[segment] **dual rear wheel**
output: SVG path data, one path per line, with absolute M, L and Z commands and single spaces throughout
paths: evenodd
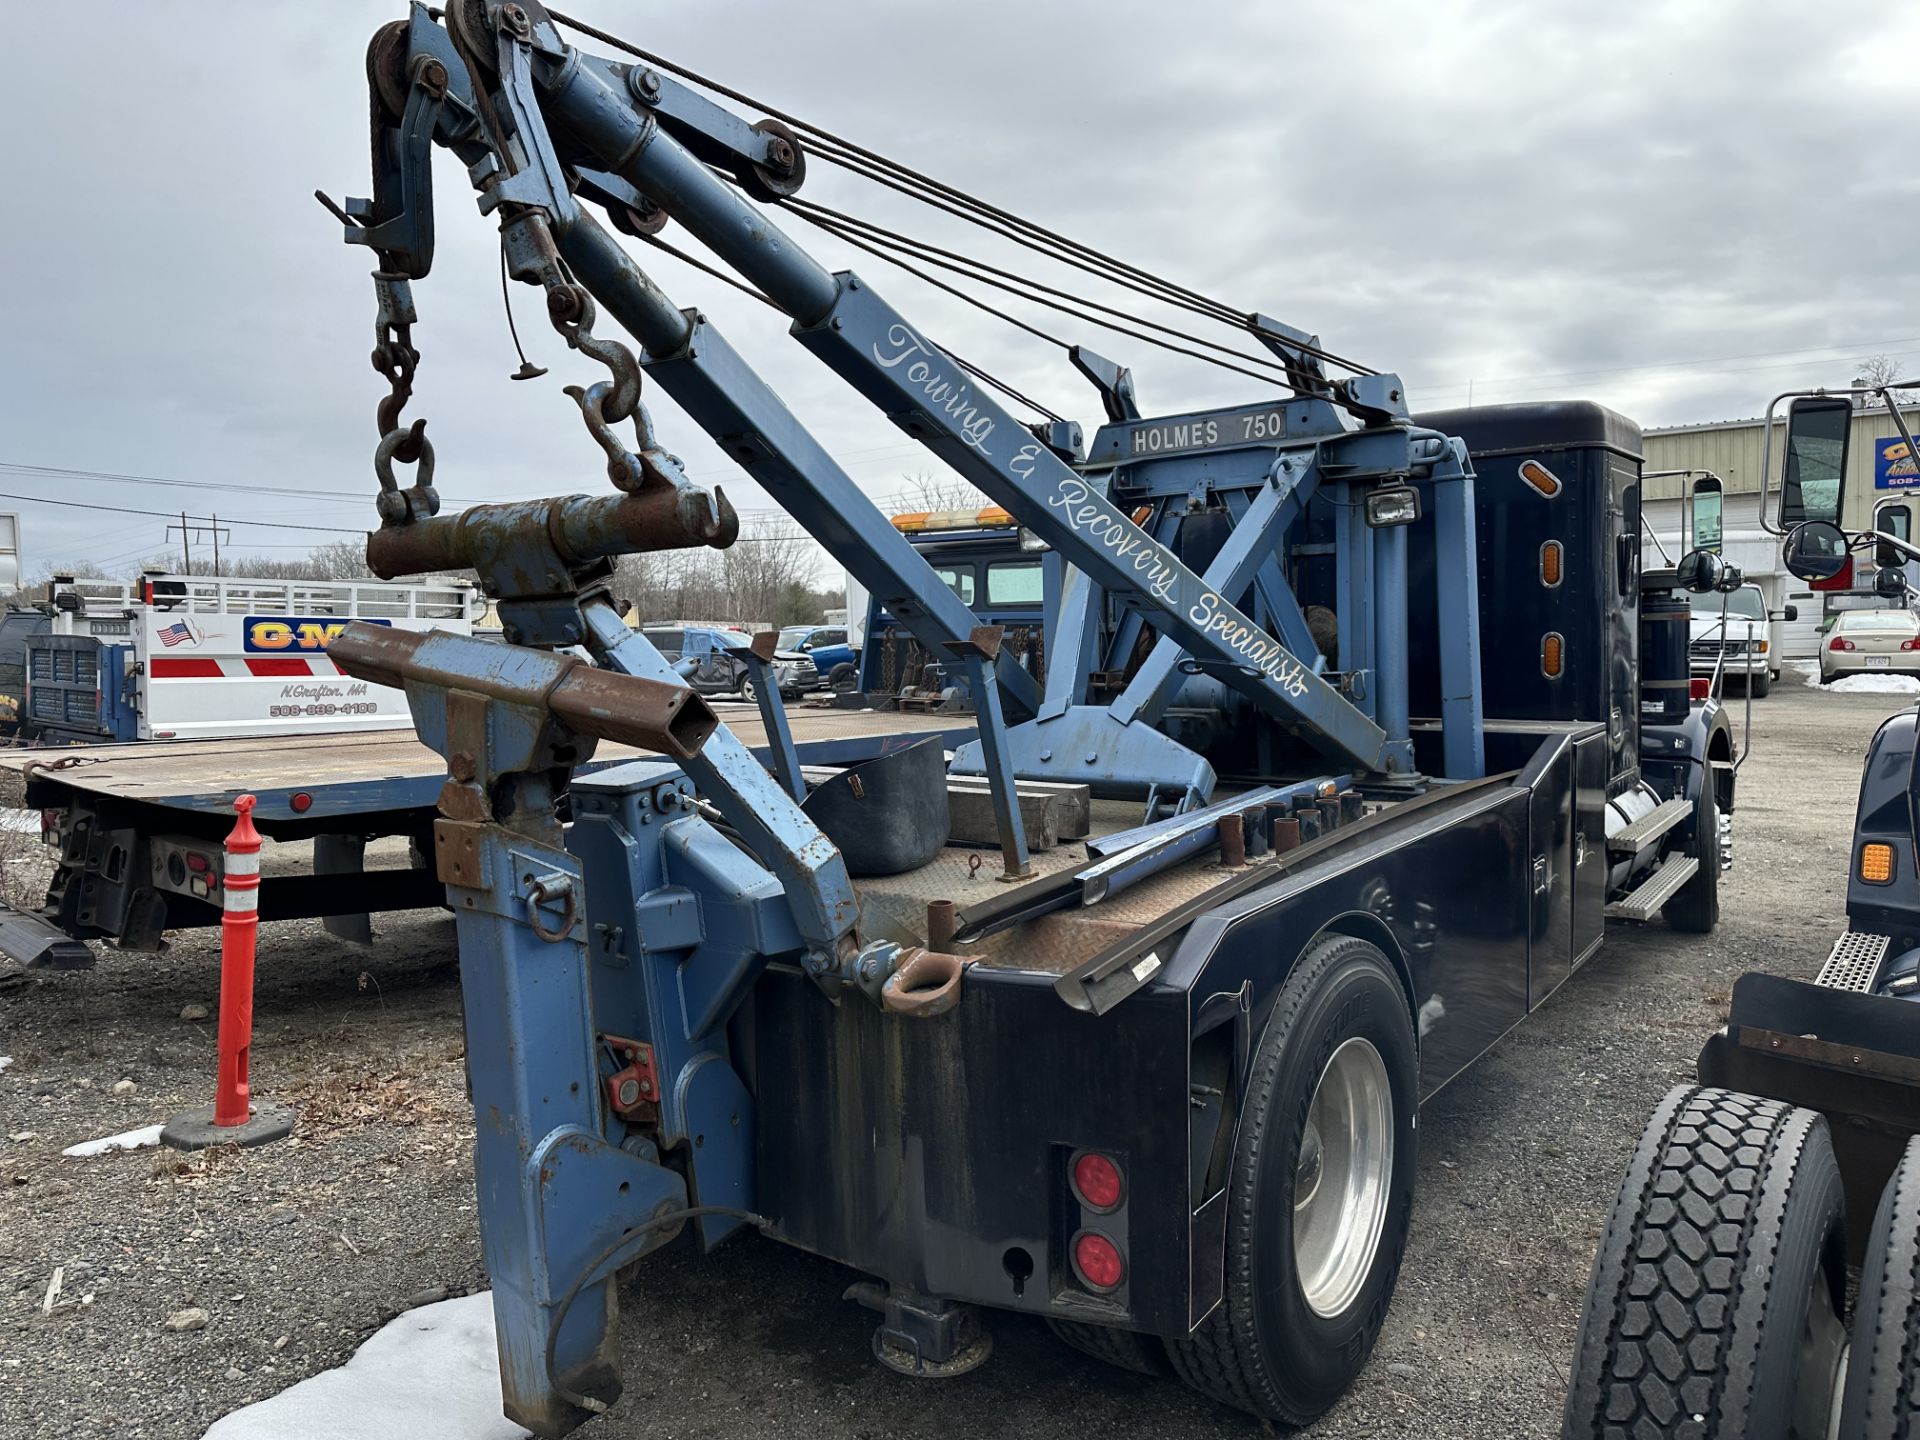
M 1841 1421 L 1842 1395 L 1849 1373 L 1842 1182 L 1824 1118 L 1776 1100 L 1689 1085 L 1670 1092 L 1644 1130 L 1604 1232 L 1589 1289 L 1563 1421 L 1563 1440 L 1830 1440 L 1867 1434 Z
M 1838 1435 L 1848 1440 L 1916 1440 L 1920 1435 L 1920 1139 L 1909 1141 L 1902 1160 L 1882 1194 L 1862 1268 L 1851 1332 L 1851 1347 Z

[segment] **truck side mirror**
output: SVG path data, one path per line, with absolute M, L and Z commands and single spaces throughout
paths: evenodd
M 1903 571 L 1896 565 L 1877 570 L 1874 579 L 1874 589 L 1876 594 L 1882 598 L 1899 600 L 1904 598 L 1906 591 L 1906 580 Z
M 1789 533 L 1783 549 L 1783 561 L 1789 572 L 1799 579 L 1812 583 L 1830 580 L 1845 568 L 1849 559 L 1846 537 L 1836 524 L 1823 521 L 1810 521 L 1798 525 Z
M 1695 549 L 1684 554 L 1675 569 L 1676 584 L 1690 593 L 1703 594 L 1712 592 L 1718 587 L 1725 567 L 1719 556 L 1705 549 Z
M 1720 553 L 1723 543 L 1723 509 L 1724 499 L 1721 481 L 1716 477 L 1709 476 L 1697 480 L 1692 487 L 1692 531 L 1691 542 L 1694 547 Z
M 1729 594 L 1741 589 L 1745 583 L 1743 570 L 1740 566 L 1731 562 L 1724 562 L 1721 574 L 1713 587 L 1717 592 Z
M 1779 618 L 1786 623 L 1795 623 L 1798 618 L 1798 610 L 1796 606 L 1790 603 L 1781 610 Z
M 1788 414 L 1780 519 L 1783 527 L 1818 521 L 1837 527 L 1841 520 L 1853 410 L 1850 400 L 1843 396 L 1801 396 L 1791 403 Z

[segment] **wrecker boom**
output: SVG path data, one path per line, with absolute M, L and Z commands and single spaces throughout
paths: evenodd
M 640 391 L 649 375 L 933 653 L 971 666 L 982 740 L 956 764 L 986 770 L 1006 833 L 1015 778 L 1068 778 L 1186 810 L 1206 801 L 1215 781 L 1205 759 L 1153 726 L 1177 687 L 1195 673 L 1222 683 L 1342 768 L 1387 785 L 1416 782 L 1408 712 L 1407 533 L 1402 519 L 1362 524 L 1369 495 L 1417 491 L 1436 518 L 1442 733 L 1448 778 L 1482 775 L 1473 476 L 1461 443 L 1412 423 L 1396 376 L 1324 377 L 1313 337 L 1254 316 L 1248 326 L 1280 358 L 1295 393 L 1278 401 L 1163 419 L 1141 419 L 1116 366 L 1076 355 L 1107 401 L 1108 423 L 1090 445 L 1071 422 L 1022 425 L 967 370 L 856 273 L 830 274 L 768 218 L 805 180 L 802 142 L 779 120 L 748 123 L 657 69 L 583 53 L 536 1 L 457 0 L 440 16 L 419 4 L 372 40 L 374 198 L 332 204 L 349 240 L 378 254 L 375 367 L 389 379 L 375 457 L 381 524 L 367 551 L 378 575 L 471 565 L 499 606 L 507 647 L 445 636 L 401 640 L 356 626 L 331 651 L 346 672 L 406 688 L 420 735 L 449 761 L 435 856 L 458 921 L 478 1135 L 475 1162 L 509 1415 L 543 1434 L 562 1434 L 615 1397 L 613 1272 L 694 1221 L 708 1245 L 751 1222 L 752 1098 L 731 1062 L 725 1027 L 769 962 L 795 964 L 835 1001 L 861 995 L 895 1016 L 936 1016 L 959 995 L 958 961 L 859 934 L 859 906 L 841 857 L 799 803 L 618 614 L 606 588 L 614 555 L 733 542 L 738 522 L 724 495 L 692 482 L 655 436 Z M 424 421 L 404 422 L 415 364 L 413 286 L 433 260 L 432 145 L 460 157 L 516 280 L 540 287 L 556 330 L 609 378 L 570 389 L 617 493 L 476 507 L 441 517 Z M 635 236 L 674 221 L 793 320 L 792 335 L 898 425 L 1052 546 L 1069 565 L 1045 690 L 991 637 L 704 314 L 676 306 L 588 207 Z M 558 819 L 569 776 L 600 738 L 639 740 L 673 759 L 627 829 L 653 823 L 626 877 L 594 877 L 595 896 L 641 896 L 622 924 L 585 912 L 585 876 Z M 1327 670 L 1279 562 L 1286 535 L 1321 491 L 1333 498 L 1342 670 Z M 1146 530 L 1108 493 L 1123 473 L 1164 497 L 1220 484 L 1234 529 L 1202 571 L 1181 561 L 1165 506 Z M 1089 703 L 1105 597 L 1160 639 L 1131 684 L 1111 705 Z M 644 1132 L 603 1087 L 612 1062 L 651 1087 Z M 638 342 L 640 353 L 596 331 L 601 307 Z M 642 969 L 611 999 L 596 966 Z M 1241 607 L 1256 593 L 1280 637 Z M 659 896 L 695 894 L 698 921 Z M 782 734 L 777 698 L 762 697 L 771 735 Z M 740 841 L 708 825 L 706 801 Z

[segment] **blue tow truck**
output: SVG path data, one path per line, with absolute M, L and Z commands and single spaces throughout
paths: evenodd
M 988 1358 L 994 1309 L 1043 1317 L 1071 1344 L 1280 1423 L 1301 1424 L 1331 1406 L 1372 1352 L 1407 1244 L 1418 1108 L 1594 955 L 1611 920 L 1712 929 L 1735 773 L 1725 715 L 1686 696 L 1686 651 L 1647 627 L 1708 571 L 1639 572 L 1639 430 L 1598 405 L 1529 405 L 1414 417 L 1398 378 L 1340 358 L 1306 330 L 1195 298 L 1269 384 L 1254 401 L 1156 416 L 1142 410 L 1130 371 L 1078 346 L 1069 355 L 1106 416 L 1091 433 L 949 354 L 856 272 L 830 273 L 779 226 L 797 218 L 879 242 L 800 196 L 807 168 L 856 153 L 791 115 L 747 122 L 666 62 L 592 31 L 619 59 L 586 48 L 541 4 L 472 2 L 397 19 L 371 42 L 374 197 L 323 202 L 375 260 L 376 366 L 386 379 L 369 565 L 381 576 L 472 568 L 499 611 L 505 644 L 350 625 L 327 652 L 346 675 L 405 691 L 420 741 L 405 793 L 363 768 L 326 786 L 276 771 L 255 817 L 268 835 L 384 828 L 418 838 L 414 898 L 434 884 L 458 923 L 483 1254 L 492 1285 L 505 1413 L 540 1436 L 560 1436 L 620 1402 L 618 1271 L 685 1233 L 705 1249 L 752 1228 L 869 1276 L 848 1294 L 876 1311 L 875 1357 L 909 1376 L 958 1375 Z M 723 720 L 619 614 L 608 587 L 618 554 L 734 543 L 739 522 L 724 496 L 685 475 L 640 404 L 642 382 L 665 390 L 969 692 L 968 721 L 855 711 L 789 715 L 760 683 L 757 727 Z M 450 148 L 500 230 L 510 278 L 538 288 L 559 334 L 607 377 L 568 393 L 607 464 L 611 490 L 438 514 L 431 441 L 409 422 L 417 282 L 430 268 L 434 145 Z M 715 317 L 676 305 L 618 240 L 672 223 L 793 320 L 792 338 L 1041 542 L 1044 646 L 1032 663 L 883 515 L 723 333 Z M 102 885 L 104 836 L 217 808 L 249 770 L 202 768 L 198 792 L 115 784 L 112 759 L 27 777 L 28 803 L 95 816 L 64 834 L 63 873 Z M 1085 806 L 1083 834 L 1042 849 L 1022 808 L 1035 789 Z M 952 843 L 958 807 L 985 792 L 994 830 L 986 848 Z M 98 909 L 15 920 L 110 934 Z M 776 652 L 769 634 L 737 657 L 764 668 Z

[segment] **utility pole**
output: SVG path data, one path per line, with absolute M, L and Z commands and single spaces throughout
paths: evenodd
M 215 577 L 220 576 L 221 572 L 219 553 L 219 524 L 216 512 L 210 516 L 212 523 L 213 573 Z
M 191 563 L 189 537 L 187 522 L 187 514 L 183 509 L 182 514 L 182 529 L 184 574 L 191 576 Z

